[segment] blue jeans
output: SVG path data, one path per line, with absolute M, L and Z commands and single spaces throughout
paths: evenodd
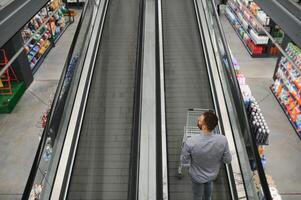
M 211 200 L 212 189 L 213 187 L 213 183 L 212 181 L 205 183 L 196 183 L 192 181 L 193 198 L 193 200 Z

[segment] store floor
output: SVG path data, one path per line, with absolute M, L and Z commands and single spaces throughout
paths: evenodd
M 253 95 L 257 100 L 268 125 L 271 131 L 270 136 L 270 145 L 266 147 L 266 154 L 267 158 L 266 173 L 272 176 L 283 200 L 301 200 L 301 175 L 300 171 L 301 161 L 301 142 L 281 108 L 269 88 L 273 82 L 272 78 L 276 64 L 277 58 L 252 58 L 247 51 L 233 29 L 226 17 L 222 16 L 221 19 L 224 31 L 229 45 L 241 68 L 241 70 L 247 78 L 247 83 L 250 87 Z
M 56 45 L 56 47 L 51 50 L 42 64 L 34 76 L 34 81 L 26 91 L 11 114 L 1 114 L 0 117 L 0 200 L 20 200 L 32 165 L 39 142 L 39 137 L 42 133 L 42 129 L 40 123 L 41 116 L 43 115 L 49 106 L 55 92 L 68 52 L 78 23 L 79 15 L 75 16 L 75 22 L 68 27 Z

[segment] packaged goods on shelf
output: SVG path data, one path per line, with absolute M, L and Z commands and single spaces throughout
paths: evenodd
M 33 69 L 41 59 L 48 51 L 52 46 L 53 43 L 58 39 L 62 32 L 65 28 L 67 23 L 64 14 L 68 11 L 64 5 L 58 0 L 53 0 L 39 11 L 24 27 L 21 31 L 21 33 L 25 46 L 25 51 L 27 55 L 31 68 Z
M 269 39 L 267 36 L 261 36 L 259 35 L 251 29 L 250 32 L 251 35 L 258 45 L 259 44 L 267 44 Z
M 283 41 L 284 36 L 284 32 L 277 26 L 276 26 L 271 30 L 271 34 L 275 41 L 279 44 L 281 44 Z
M 245 101 L 245 106 L 246 104 L 247 111 L 249 118 L 249 123 L 251 130 L 251 132 L 254 136 L 258 145 L 268 145 L 268 140 L 270 131 L 262 114 L 258 104 L 254 97 L 250 97 L 248 101 Z
M 249 49 L 253 55 L 259 55 L 263 54 L 264 48 L 264 46 L 260 45 L 258 45 L 254 44 L 254 42 L 250 40 L 248 42 L 247 40 L 247 45 L 249 48 Z
M 270 23 L 270 16 L 269 18 L 263 10 L 261 10 L 261 9 L 255 2 L 251 2 L 249 6 L 249 7 L 251 11 L 257 18 L 262 24 L 263 25 L 264 25 L 268 26 Z
M 287 58 L 283 56 L 278 63 L 278 68 L 275 74 L 275 79 L 271 89 L 282 108 L 298 134 L 301 138 L 301 76 L 300 72 L 301 66 L 301 49 L 292 43 L 289 43 L 285 51 L 294 63 L 294 64 L 290 62 Z
M 268 145 L 268 140 L 270 131 L 266 123 L 262 113 L 257 102 L 253 96 L 250 87 L 246 83 L 246 79 L 243 73 L 239 71 L 239 66 L 237 61 L 232 54 L 232 62 L 234 65 L 236 73 L 236 77 L 240 86 L 240 88 L 244 101 L 247 114 L 249 122 L 249 125 L 251 129 L 251 133 L 254 137 L 258 145 Z
M 270 26 L 270 19 L 254 2 L 241 0 L 229 0 L 228 5 L 226 11 L 226 15 L 236 32 L 244 44 L 244 45 L 252 57 L 261 57 L 278 56 L 279 52 L 278 48 L 271 42 L 265 31 L 266 31 L 273 35 L 277 43 L 281 43 L 284 35 L 280 28 L 275 26 Z
M 292 43 L 289 43 L 286 49 L 287 54 L 291 57 L 294 62 L 299 68 L 300 70 L 301 68 L 301 49 Z

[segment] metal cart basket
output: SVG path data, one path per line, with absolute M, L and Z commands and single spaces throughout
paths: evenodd
M 184 127 L 184 132 L 183 137 L 181 143 L 181 150 L 186 140 L 193 135 L 198 134 L 200 134 L 200 130 L 198 126 L 197 125 L 198 121 L 198 117 L 203 113 L 209 111 L 214 112 L 214 110 L 208 109 L 194 108 L 190 108 L 192 109 L 188 109 L 187 113 L 186 124 Z M 189 164 L 184 164 L 180 161 L 182 160 L 181 155 L 181 151 L 180 154 L 180 160 L 178 170 L 178 178 L 182 178 L 183 176 L 183 175 L 182 171 L 183 167 L 188 167 L 191 165 Z M 214 131 L 214 133 L 216 133 L 218 132 L 218 128 L 217 127 Z

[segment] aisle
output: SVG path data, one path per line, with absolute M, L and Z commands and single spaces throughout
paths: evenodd
M 301 164 L 301 142 L 281 108 L 269 88 L 273 82 L 272 79 L 277 59 L 275 58 L 251 58 L 247 51 L 238 37 L 227 19 L 224 15 L 221 20 L 226 37 L 233 54 L 237 58 L 238 62 L 241 67 L 241 71 L 245 74 L 247 83 L 250 87 L 253 95 L 258 101 L 264 116 L 271 131 L 270 138 L 270 144 L 266 149 L 267 162 L 266 169 L 266 173 L 272 175 L 272 176 L 281 195 L 283 200 L 301 200 L 301 181 L 301 174 L 299 168 Z
M 42 132 L 42 128 L 39 127 L 40 118 L 47 108 L 55 92 L 74 34 L 78 23 L 79 15 L 75 16 L 75 22 L 68 27 L 56 45 L 56 47 L 51 50 L 35 75 L 34 81 L 27 90 L 11 114 L 1 114 L 0 119 L 0 200 L 19 200 L 23 192 L 34 158 L 39 142 L 39 136 Z

